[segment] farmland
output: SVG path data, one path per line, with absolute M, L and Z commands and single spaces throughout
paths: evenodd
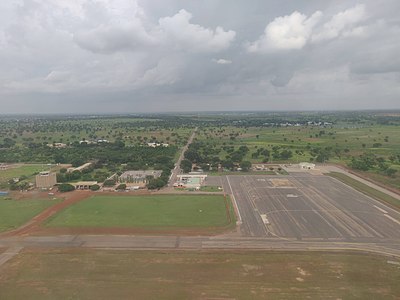
M 125 299 L 134 297 L 140 299 L 167 299 L 329 299 L 395 299 L 400 293 L 400 270 L 397 266 L 388 264 L 386 258 L 368 255 L 318 253 L 252 252 L 243 253 L 221 252 L 183 252 L 88 250 L 81 249 L 35 250 L 27 249 L 5 265 L 0 275 L 0 289 L 5 299 L 109 299 L 114 298 Z
M 154 196 L 95 196 L 69 207 L 57 215 L 48 222 L 47 227 L 100 227 L 105 228 L 109 227 L 126 228 L 144 228 L 157 229 L 180 228 L 184 227 L 189 228 L 225 227 L 233 224 L 231 207 L 228 216 L 227 212 L 226 203 L 230 206 L 230 201 L 225 202 L 224 196 L 220 195 L 156 195 Z

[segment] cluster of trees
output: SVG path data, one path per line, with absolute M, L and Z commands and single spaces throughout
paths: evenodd
M 0 151 L 0 161 L 7 162 L 31 162 L 46 163 L 50 162 L 57 163 L 70 163 L 76 166 L 88 161 L 95 160 L 101 163 L 113 165 L 114 164 L 128 163 L 135 164 L 139 167 L 147 166 L 148 167 L 153 167 L 158 164 L 164 164 L 173 160 L 177 149 L 175 146 L 165 147 L 143 147 L 139 146 L 131 147 L 127 147 L 122 143 L 118 142 L 100 146 L 98 145 L 80 145 L 75 147 L 56 149 L 41 145 L 32 145 L 28 148 L 22 148 L 16 147 Z
M 353 169 L 363 171 L 367 171 L 372 169 L 376 169 L 386 175 L 392 177 L 394 177 L 397 172 L 397 170 L 393 168 L 390 167 L 385 158 L 377 156 L 377 155 L 370 153 L 365 153 L 357 157 L 352 157 L 351 162 L 350 160 L 349 166 Z
M 184 159 L 181 163 L 181 167 L 185 173 L 190 172 L 193 164 L 199 167 L 205 171 L 207 171 L 212 167 L 213 169 L 217 169 L 219 165 L 227 169 L 232 170 L 240 166 L 243 170 L 247 170 L 251 168 L 251 163 L 243 160 L 249 151 L 249 148 L 246 146 L 241 146 L 236 149 L 232 146 L 227 145 L 223 145 L 222 149 L 215 146 L 206 142 L 196 141 L 190 145 L 188 149 L 184 154 Z M 223 150 L 228 153 L 224 159 L 220 159 L 219 154 Z
M 159 189 L 167 185 L 171 172 L 172 167 L 167 167 L 162 170 L 161 176 L 157 178 L 150 178 L 147 184 L 147 188 L 152 190 L 157 189 Z

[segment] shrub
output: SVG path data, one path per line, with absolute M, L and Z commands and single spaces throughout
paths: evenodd
M 75 190 L 75 187 L 73 185 L 65 183 L 61 184 L 58 187 L 59 192 L 67 192 Z

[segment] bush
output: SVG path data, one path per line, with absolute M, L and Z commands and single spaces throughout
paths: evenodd
M 112 179 L 108 180 L 105 180 L 104 182 L 104 186 L 109 187 L 111 187 L 115 185 L 116 183 L 116 181 Z
M 121 185 L 120 183 L 116 189 L 119 190 L 125 190 L 126 188 L 126 184 L 122 183 Z
M 75 190 L 75 187 L 73 185 L 65 183 L 58 185 L 58 191 L 61 192 L 67 192 Z
M 96 184 L 97 185 L 92 185 L 90 188 L 91 191 L 98 191 L 100 188 L 100 186 Z

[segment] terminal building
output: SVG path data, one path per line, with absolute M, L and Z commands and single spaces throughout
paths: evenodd
M 50 188 L 57 184 L 57 182 L 56 173 L 53 173 L 49 171 L 43 171 L 45 172 L 40 172 L 35 178 L 36 186 L 37 188 L 46 189 Z

